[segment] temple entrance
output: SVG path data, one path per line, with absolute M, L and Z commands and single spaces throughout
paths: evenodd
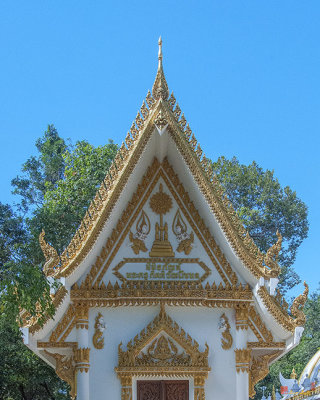
M 137 381 L 137 400 L 189 400 L 189 381 L 185 380 L 156 380 L 154 381 L 149 380 L 145 381 Z

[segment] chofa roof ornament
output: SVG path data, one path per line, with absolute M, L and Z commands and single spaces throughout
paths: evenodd
M 169 91 L 168 87 L 163 70 L 162 61 L 163 56 L 162 53 L 162 42 L 161 35 L 158 41 L 159 48 L 158 57 L 158 68 L 157 73 L 154 84 L 153 83 L 152 93 L 153 97 L 157 100 L 160 99 L 167 100 L 169 95 Z

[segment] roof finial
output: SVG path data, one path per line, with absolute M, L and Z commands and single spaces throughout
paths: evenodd
M 161 98 L 165 100 L 168 98 L 169 94 L 168 86 L 164 75 L 162 63 L 163 56 L 162 51 L 162 39 L 160 35 L 158 42 L 159 47 L 158 56 L 158 68 L 157 73 L 154 84 L 153 85 L 152 92 L 153 96 L 157 101 L 160 97 Z
M 158 66 L 158 70 L 161 67 L 163 55 L 162 54 L 162 40 L 161 35 L 158 40 L 159 49 L 158 54 L 158 61 L 159 59 Z

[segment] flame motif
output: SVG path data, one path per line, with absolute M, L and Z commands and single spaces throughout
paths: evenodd
M 179 253 L 183 252 L 187 255 L 189 255 L 192 249 L 192 245 L 194 242 L 194 235 L 192 231 L 190 235 L 187 232 L 187 226 L 181 215 L 180 210 L 178 209 L 175 215 L 172 226 L 172 230 L 173 232 L 176 236 L 179 243 L 177 250 Z
M 131 247 L 136 255 L 138 255 L 140 251 L 145 252 L 147 251 L 147 249 L 144 242 L 147 236 L 150 232 L 150 226 L 151 226 L 149 218 L 147 214 L 142 210 L 141 214 L 136 224 L 136 233 L 134 234 L 130 231 L 129 235 L 129 239 L 132 244 Z
M 142 210 L 141 214 L 136 224 L 136 231 L 147 236 L 149 234 L 150 230 L 150 221 L 148 215 Z

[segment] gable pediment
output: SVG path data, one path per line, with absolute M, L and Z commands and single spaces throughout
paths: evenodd
M 110 235 L 107 239 L 94 264 L 87 273 L 77 284 L 77 288 L 104 288 L 109 284 L 139 281 L 167 281 L 197 283 L 208 282 L 217 286 L 222 285 L 234 286 L 240 282 L 245 283 L 232 268 L 193 204 L 187 192 L 181 182 L 177 183 L 177 177 L 166 158 L 161 164 L 156 158 L 147 170 L 148 181 L 143 177 L 138 189 L 132 196 Z
M 175 373 L 184 372 L 194 372 L 198 371 L 205 372 L 211 371 L 208 365 L 208 359 L 209 347 L 205 343 L 205 350 L 201 351 L 198 343 L 189 335 L 166 313 L 164 304 L 161 304 L 160 313 L 143 330 L 127 343 L 126 350 L 122 350 L 122 343 L 119 344 L 118 351 L 118 365 L 115 370 L 119 373 L 126 372 L 132 372 L 139 373 L 148 371 L 150 374 L 154 369 L 158 372 L 162 370 L 167 372 L 174 371 Z

